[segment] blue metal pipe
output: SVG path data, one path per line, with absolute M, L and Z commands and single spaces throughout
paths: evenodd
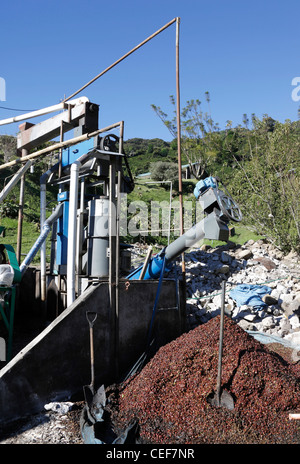
M 162 267 L 160 273 L 158 286 L 154 305 L 149 330 L 147 342 L 147 347 L 151 346 L 150 345 L 152 334 L 153 326 L 155 318 L 157 308 L 160 295 L 161 288 L 164 276 L 165 270 L 166 261 L 166 257 L 165 254 L 162 260 L 161 259 L 162 265 Z
M 61 216 L 63 209 L 63 205 L 62 203 L 58 205 L 54 211 L 50 216 L 45 222 L 42 228 L 42 232 L 31 249 L 22 263 L 20 267 L 20 271 L 22 275 L 23 275 L 39 250 L 45 241 L 51 229 L 52 224 L 57 218 Z
M 145 273 L 143 280 L 156 279 L 161 276 L 162 269 L 169 272 L 172 266 L 172 264 L 165 258 L 165 254 L 163 249 L 161 252 L 152 258 L 150 260 Z M 144 266 L 142 265 L 136 269 L 131 273 L 127 277 L 127 279 L 132 280 L 138 280 Z M 164 263 L 165 260 L 165 265 Z
M 172 261 L 178 256 L 197 242 L 205 237 L 205 224 L 206 218 L 203 219 L 184 234 L 179 237 L 158 254 L 152 258 L 149 262 L 145 273 L 144 280 L 152 279 L 156 279 L 160 277 L 163 266 L 164 258 L 165 256 L 165 272 L 169 272 L 172 266 Z M 130 280 L 139 279 L 143 266 L 143 264 L 126 277 Z

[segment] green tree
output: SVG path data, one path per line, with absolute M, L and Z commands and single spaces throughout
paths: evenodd
M 2 161 L 3 159 L 3 162 L 7 162 L 11 160 L 12 159 L 16 158 L 17 148 L 17 140 L 15 137 L 8 135 L 4 135 L 0 136 L 0 156 Z
M 199 99 L 187 101 L 186 105 L 181 112 L 181 143 L 182 151 L 190 165 L 193 175 L 198 179 L 202 178 L 215 160 L 220 148 L 219 126 L 212 119 L 209 106 L 210 102 L 210 97 L 209 92 L 205 92 L 206 103 L 208 107 L 208 111 L 204 112 L 202 109 L 202 104 Z M 170 132 L 174 138 L 177 138 L 177 125 L 176 110 L 173 111 L 174 115 L 171 119 L 159 106 L 152 104 L 152 108 Z M 174 96 L 170 96 L 171 103 L 175 108 L 175 101 Z
M 252 130 L 240 131 L 238 135 L 240 139 L 240 150 L 237 157 L 234 144 L 227 143 L 227 149 L 235 160 L 236 166 L 232 178 L 232 185 L 235 191 L 235 195 L 243 210 L 244 215 L 248 222 L 254 226 L 258 232 L 266 236 L 272 242 L 285 251 L 292 249 L 300 250 L 300 185 L 299 181 L 300 167 L 300 151 L 299 130 L 297 125 L 288 120 L 284 124 L 276 121 L 266 115 L 260 120 L 252 114 Z
M 151 171 L 151 178 L 156 181 L 171 181 L 173 182 L 178 180 L 178 167 L 176 163 L 171 163 L 167 162 L 159 161 L 160 162 L 152 163 L 150 167 Z

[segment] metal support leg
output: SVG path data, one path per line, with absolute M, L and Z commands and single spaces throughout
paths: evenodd
M 0 287 L 0 292 L 5 293 L 4 300 L 0 304 L 0 313 L 2 317 L 3 321 L 8 332 L 7 356 L 6 361 L 10 361 L 12 357 L 12 344 L 13 338 L 14 316 L 15 309 L 16 291 L 16 287 L 15 286 L 11 287 Z M 10 299 L 7 299 L 7 294 L 10 293 Z

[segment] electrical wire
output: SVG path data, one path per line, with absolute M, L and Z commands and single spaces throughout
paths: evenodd
M 16 111 L 25 112 L 38 111 L 35 109 L 19 109 L 11 108 L 0 106 L 1 109 L 9 110 L 12 111 Z

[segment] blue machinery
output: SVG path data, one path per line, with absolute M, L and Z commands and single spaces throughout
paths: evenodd
M 199 181 L 195 188 L 194 193 L 201 205 L 205 216 L 202 220 L 177 239 L 149 261 L 145 272 L 144 279 L 155 279 L 159 277 L 163 268 L 168 271 L 172 265 L 172 261 L 179 255 L 199 241 L 205 238 L 227 241 L 229 236 L 228 222 L 231 220 L 237 222 L 241 221 L 242 217 L 240 209 L 225 189 L 225 192 L 219 188 L 219 181 L 217 178 L 209 177 L 204 180 Z M 144 267 L 141 266 L 132 272 L 128 277 L 130 279 L 138 279 Z
M 50 217 L 44 224 L 41 235 L 33 249 L 21 265 L 21 273 L 25 270 L 35 252 L 50 230 L 53 223 L 51 265 L 50 274 L 66 278 L 67 307 L 93 281 L 106 278 L 115 279 L 120 269 L 121 252 L 117 227 L 119 192 L 131 190 L 132 184 L 122 173 L 122 153 L 114 151 L 119 140 L 116 136 L 110 136 L 106 139 L 97 138 L 91 148 L 91 142 L 67 150 L 62 157 L 62 173 L 66 172 L 66 177 L 51 182 L 68 187 L 58 193 L 58 206 Z M 204 215 L 203 219 L 165 248 L 162 252 L 150 259 L 143 274 L 143 279 L 156 279 L 161 276 L 162 268 L 165 272 L 170 269 L 175 258 L 202 239 L 206 238 L 227 241 L 229 236 L 228 221 L 241 221 L 242 216 L 238 206 L 226 191 L 220 190 L 218 179 L 210 177 L 197 183 L 194 193 L 202 207 Z M 140 278 L 144 266 L 141 266 L 125 277 L 130 280 L 136 280 Z M 95 188 L 99 189 L 97 194 L 88 191 Z M 58 165 L 56 170 L 52 168 L 51 176 L 58 171 Z
M 110 136 L 105 140 L 97 137 L 92 147 L 90 142 L 69 149 L 62 155 L 62 173 L 66 172 L 67 176 L 51 181 L 60 185 L 64 184 L 65 189 L 57 193 L 58 205 L 51 216 L 44 224 L 41 235 L 19 269 L 24 272 L 31 259 L 49 232 L 53 223 L 51 265 L 50 274 L 66 278 L 68 307 L 76 298 L 92 281 L 110 278 L 115 279 L 120 269 L 120 258 L 121 252 L 117 227 L 118 219 L 118 193 L 130 190 L 133 185 L 123 176 L 122 163 L 123 154 L 112 150 L 116 148 L 117 136 Z M 165 248 L 162 252 L 150 259 L 143 275 L 143 279 L 158 279 L 162 272 L 170 269 L 175 258 L 202 239 L 206 238 L 227 241 L 229 236 L 228 221 L 241 221 L 242 216 L 238 206 L 226 191 L 220 190 L 217 178 L 210 177 L 197 183 L 194 193 L 202 207 L 204 215 L 203 219 Z M 143 265 L 126 276 L 130 280 L 140 279 Z M 51 170 L 51 175 L 58 171 L 58 167 Z M 90 192 L 97 187 L 98 193 Z
M 46 303 L 48 283 L 55 280 L 59 295 L 65 295 L 63 307 L 70 306 L 75 300 L 92 282 L 108 279 L 112 306 L 118 305 L 117 285 L 125 248 L 120 245 L 119 223 L 120 217 L 120 196 L 122 192 L 130 192 L 135 186 L 122 145 L 123 135 L 123 121 L 102 130 L 98 130 L 98 106 L 84 99 L 55 117 L 35 125 L 26 123 L 18 135 L 18 149 L 24 155 L 33 147 L 60 134 L 62 138 L 64 132 L 72 128 L 77 137 L 84 138 L 84 134 L 95 134 L 78 144 L 69 146 L 60 151 L 58 162 L 40 177 L 41 234 L 24 260 L 16 271 L 16 278 L 19 282 L 38 251 L 41 251 L 41 300 Z M 210 177 L 197 183 L 194 193 L 203 210 L 203 219 L 142 266 L 130 273 L 125 274 L 127 280 L 139 280 L 143 271 L 143 279 L 162 279 L 165 271 L 170 269 L 175 258 L 202 239 L 206 238 L 227 241 L 229 236 L 228 222 L 232 220 L 238 222 L 242 217 L 238 206 L 232 199 L 226 190 L 219 188 L 220 180 Z M 58 187 L 57 204 L 50 216 L 46 220 L 46 192 L 48 184 Z M 51 251 L 50 268 L 46 273 L 46 239 L 51 231 Z M 32 164 L 30 159 L 18 172 L 11 181 L 12 188 Z M 101 135 L 116 127 L 120 127 L 120 137 L 111 134 Z M 0 202 L 7 195 L 8 189 L 0 193 Z

